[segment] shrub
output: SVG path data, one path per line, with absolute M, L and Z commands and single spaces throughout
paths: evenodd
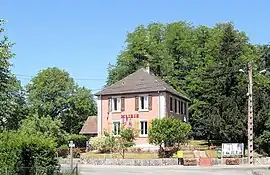
M 30 171 L 33 171 L 33 166 L 46 167 L 52 167 L 52 171 L 57 165 L 57 160 L 55 159 L 56 155 L 56 144 L 53 138 L 46 137 L 40 134 L 32 134 L 21 132 L 4 132 L 0 134 L 0 166 L 3 170 L 6 166 L 12 174 L 30 174 Z M 22 167 L 30 167 L 24 170 Z M 1 171 L 0 169 L 0 174 L 5 174 Z
M 80 158 L 81 150 L 78 148 L 74 148 L 73 151 L 73 158 Z
M 72 140 L 76 147 L 83 148 L 81 147 L 86 147 L 86 143 L 88 140 L 88 138 L 86 136 L 82 135 L 74 134 L 70 134 L 72 135 L 68 135 L 68 140 L 70 141 Z
M 105 152 L 108 151 L 107 148 L 108 141 L 108 137 L 104 135 L 99 136 L 90 138 L 90 142 L 92 147 L 94 147 L 92 148 L 101 152 Z
M 174 154 L 177 152 L 178 148 L 177 147 L 173 147 L 164 149 L 165 148 L 161 147 L 160 148 L 158 152 L 158 157 L 161 158 L 171 158 L 173 155 Z
M 129 148 L 135 145 L 135 142 L 136 132 L 133 128 L 129 127 L 125 128 L 126 127 L 122 127 L 120 132 L 120 136 L 117 143 L 120 147 L 122 150 L 123 151 L 119 154 L 121 154 L 123 159 L 124 159 L 125 155 L 125 150 L 126 152 L 127 148 Z
M 175 119 L 171 117 L 165 117 L 167 118 L 159 119 L 154 119 L 152 120 L 148 135 L 149 143 L 154 144 L 160 146 L 164 144 L 165 145 L 165 149 L 163 148 L 159 150 L 159 156 L 161 157 L 165 157 L 172 156 L 174 152 L 174 150 L 165 150 L 168 146 L 172 146 L 176 143 L 178 144 L 178 148 L 181 143 L 185 143 L 187 139 L 191 132 L 191 128 L 190 124 L 181 121 L 177 119 Z
M 61 157 L 66 158 L 68 156 L 69 152 L 69 147 L 67 145 L 63 145 L 61 146 L 57 149 L 58 153 L 58 156 Z

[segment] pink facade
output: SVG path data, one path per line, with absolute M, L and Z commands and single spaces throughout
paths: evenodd
M 179 119 L 184 120 L 188 120 L 188 107 L 187 102 L 183 99 L 177 97 L 167 92 L 153 92 L 151 93 L 141 93 L 114 95 L 109 95 L 99 96 L 98 103 L 98 135 L 103 134 L 105 131 L 110 133 L 112 132 L 117 135 L 122 125 L 128 125 L 134 128 L 139 131 L 139 136 L 136 140 L 136 145 L 141 146 L 148 146 L 148 130 L 151 124 L 151 120 L 157 118 L 163 118 L 169 115 L 172 115 Z

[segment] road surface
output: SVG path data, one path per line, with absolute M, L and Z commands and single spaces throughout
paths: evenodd
M 228 166 L 214 167 L 184 167 L 174 166 L 154 167 L 150 167 L 130 166 L 132 167 L 126 166 L 103 166 L 83 165 L 79 165 L 79 169 L 80 175 L 136 175 L 190 175 L 253 175 L 251 174 L 258 175 L 270 175 L 270 171 L 265 166 L 263 167 L 232 167 Z M 252 171 L 254 172 L 256 173 L 252 173 Z

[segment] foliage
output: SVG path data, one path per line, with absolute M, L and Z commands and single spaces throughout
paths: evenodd
M 12 47 L 14 44 L 9 41 L 7 36 L 3 35 L 4 31 L 3 25 L 5 21 L 0 19 L 0 131 L 5 129 L 6 130 L 11 130 L 18 129 L 21 121 L 24 117 L 27 111 L 26 109 L 26 105 L 24 97 L 24 92 L 21 86 L 19 81 L 12 74 L 10 70 L 11 63 L 10 62 L 11 58 L 15 55 L 12 52 Z
M 77 134 L 72 134 L 68 135 L 68 141 L 71 141 L 72 140 L 76 147 L 77 147 L 81 148 L 86 147 L 86 143 L 88 140 L 88 138 L 86 136 Z
M 104 135 L 102 135 L 95 137 L 91 137 L 89 143 L 90 141 L 90 143 L 93 148 L 93 149 L 97 150 L 101 152 L 105 152 L 106 151 L 108 142 L 106 141 L 108 141 L 108 137 Z
M 58 164 L 55 158 L 56 154 L 56 146 L 54 140 L 48 137 L 40 135 L 31 134 L 20 132 L 9 132 L 3 131 L 5 132 L 0 133 L 0 165 L 4 170 L 4 167 L 9 168 L 9 172 L 10 171 L 14 172 L 11 174 L 29 174 L 29 171 L 33 171 L 35 167 L 50 167 L 48 166 L 54 167 Z M 31 169 L 22 169 L 22 167 L 31 167 Z
M 258 147 L 259 153 L 268 155 L 269 157 L 270 153 L 270 147 L 269 149 L 270 140 L 270 117 L 265 123 L 265 130 L 264 130 L 262 135 L 258 138 L 255 139 L 256 146 Z
M 58 149 L 57 147 L 58 157 L 66 158 L 67 157 L 69 153 L 69 149 L 68 145 L 64 144 L 66 145 L 61 145 Z
M 54 67 L 43 70 L 36 75 L 27 86 L 28 98 L 29 103 L 32 112 L 36 112 L 42 116 L 49 116 L 55 119 L 60 119 L 63 123 L 63 129 L 69 133 L 77 134 L 80 130 L 88 116 L 95 115 L 96 113 L 96 104 L 91 93 L 91 91 L 83 87 L 82 88 L 75 85 L 74 80 L 70 77 L 68 73 L 64 71 Z
M 121 137 L 117 138 L 117 143 L 122 150 L 122 153 L 121 153 L 123 160 L 125 157 L 125 153 L 126 149 L 135 145 L 135 140 L 136 134 L 135 130 L 131 127 L 122 127 L 120 132 L 120 136 Z
M 188 138 L 191 134 L 192 132 L 192 128 L 190 124 L 188 123 L 183 122 L 177 119 L 173 119 L 172 124 L 172 128 L 170 128 L 174 131 L 175 131 L 173 135 L 172 134 L 173 139 L 178 145 L 178 147 L 180 143 L 186 143 L 188 139 Z
M 21 126 L 20 129 L 21 132 L 31 135 L 32 134 L 41 135 L 52 138 L 57 142 L 57 148 L 65 143 L 67 144 L 68 143 L 67 138 L 67 133 L 62 129 L 61 128 L 62 125 L 60 120 L 54 119 L 54 120 L 50 117 L 40 117 L 36 114 L 33 115 L 28 117 L 23 121 Z
M 132 32 L 127 35 L 125 48 L 119 55 L 115 65 L 109 65 L 108 72 L 107 86 L 123 78 L 129 74 L 134 72 L 139 68 L 146 66 L 146 62 L 138 60 L 135 56 L 137 54 L 146 55 L 152 71 L 155 75 L 160 76 L 163 80 L 191 98 L 191 104 L 189 105 L 190 119 L 195 138 L 205 139 L 207 140 L 216 139 L 228 142 L 247 142 L 247 99 L 246 95 L 247 91 L 247 76 L 239 71 L 240 68 L 246 71 L 247 63 L 251 61 L 253 65 L 254 79 L 254 114 L 255 120 L 254 127 L 255 137 L 261 137 L 266 128 L 264 124 L 269 119 L 270 99 L 269 101 L 270 80 L 269 71 L 270 49 L 269 45 L 258 46 L 250 44 L 247 36 L 242 32 L 236 29 L 232 23 L 218 23 L 214 27 L 200 26 L 193 26 L 189 23 L 181 21 L 167 24 L 153 23 L 146 26 L 140 25 Z M 258 74 L 260 70 L 267 68 L 266 75 Z M 162 138 L 153 140 L 158 144 Z
M 104 132 L 104 136 L 108 137 L 107 138 L 106 145 L 109 147 L 110 151 L 111 153 L 112 151 L 112 150 L 116 145 L 116 139 L 113 133 L 110 133 L 110 134 L 106 132 Z
M 190 124 L 181 121 L 177 119 L 175 119 L 171 117 L 165 117 L 167 118 L 159 119 L 153 119 L 152 122 L 151 129 L 150 127 L 148 136 L 150 144 L 153 144 L 161 146 L 162 144 L 169 145 L 174 145 L 174 143 L 179 143 L 177 144 L 184 143 L 188 138 L 188 137 L 191 133 L 192 128 L 191 128 Z

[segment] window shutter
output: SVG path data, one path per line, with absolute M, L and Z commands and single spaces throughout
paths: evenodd
M 121 111 L 125 111 L 125 98 L 123 96 L 121 99 Z
M 135 98 L 135 111 L 138 111 L 139 109 L 139 97 L 137 95 Z
M 108 98 L 108 112 L 111 112 L 112 111 L 112 107 L 111 102 L 112 101 L 111 98 Z
M 148 109 L 151 110 L 152 110 L 152 96 L 150 94 L 148 97 Z

